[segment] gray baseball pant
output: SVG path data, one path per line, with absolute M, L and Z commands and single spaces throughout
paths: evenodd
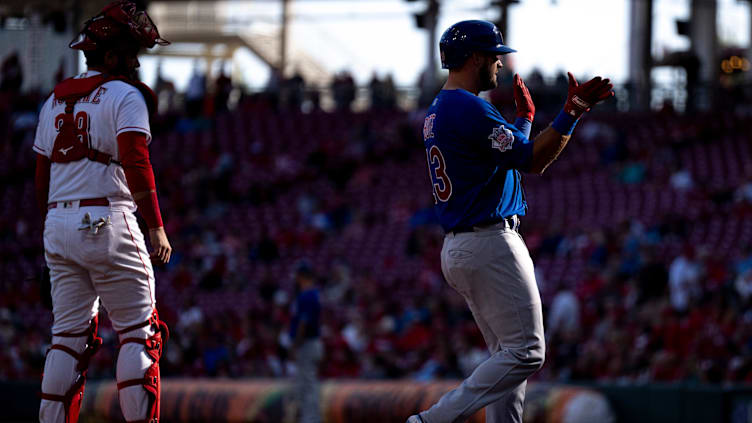
M 449 284 L 464 297 L 487 344 L 491 356 L 477 367 L 471 375 L 457 388 L 447 393 L 430 409 L 420 414 L 425 423 L 451 423 L 464 421 L 480 409 L 486 406 L 486 423 L 522 422 L 523 403 L 527 378 L 542 367 L 545 355 L 545 348 L 541 301 L 535 280 L 533 263 L 526 246 L 520 235 L 506 223 L 502 222 L 473 232 L 446 235 L 441 255 L 442 271 Z
M 296 388 L 300 410 L 299 414 L 301 423 L 317 423 L 321 422 L 318 371 L 319 364 L 323 357 L 323 344 L 319 338 L 314 338 L 303 342 L 296 353 L 296 365 L 297 369 L 296 382 Z

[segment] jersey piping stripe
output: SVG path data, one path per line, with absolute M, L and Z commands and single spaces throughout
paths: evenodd
M 36 145 L 34 145 L 33 144 L 32 149 L 41 154 L 46 155 L 47 151 L 44 149 Z
M 124 211 L 123 213 L 124 221 L 125 221 L 127 230 L 128 230 L 130 236 L 133 243 L 136 248 L 137 253 L 144 269 L 147 277 L 147 284 L 149 289 L 150 295 L 150 300 L 152 307 L 155 305 L 154 298 L 151 289 L 151 283 L 149 280 L 149 274 L 147 268 L 143 259 L 141 255 L 139 247 L 134 238 L 127 221 L 127 217 Z
M 121 134 L 125 132 L 140 132 L 144 133 L 147 137 L 147 145 L 151 144 L 152 136 L 149 130 L 145 128 L 133 126 L 128 126 L 117 130 L 116 132 L 116 136 Z
M 145 128 L 141 127 L 133 126 L 127 126 L 117 130 L 117 132 L 118 134 L 122 132 L 124 132 L 129 129 L 138 129 L 147 133 L 149 133 L 149 130 Z

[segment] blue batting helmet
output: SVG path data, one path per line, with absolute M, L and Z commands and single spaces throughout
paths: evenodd
M 469 20 L 459 22 L 451 26 L 443 33 L 439 44 L 441 56 L 442 69 L 453 69 L 462 66 L 472 53 L 476 51 L 503 54 L 511 53 L 517 51 L 504 45 L 502 36 L 498 28 L 491 22 L 479 20 Z

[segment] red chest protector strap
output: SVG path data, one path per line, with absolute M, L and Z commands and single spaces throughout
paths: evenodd
M 123 77 L 109 76 L 100 74 L 91 77 L 78 79 L 70 78 L 57 85 L 54 90 L 54 101 L 65 102 L 65 113 L 56 116 L 55 127 L 59 132 L 54 142 L 52 154 L 50 160 L 54 163 L 63 163 L 77 161 L 85 158 L 106 165 L 111 163 L 120 164 L 112 159 L 112 155 L 102 152 L 91 147 L 89 136 L 90 121 L 88 116 L 84 113 L 80 112 L 74 116 L 74 104 L 85 97 L 91 96 L 94 91 L 102 85 L 113 80 L 120 80 L 137 88 L 142 94 L 146 102 L 150 115 L 156 108 L 156 95 L 143 83 L 131 81 Z M 96 101 L 96 93 L 92 102 Z

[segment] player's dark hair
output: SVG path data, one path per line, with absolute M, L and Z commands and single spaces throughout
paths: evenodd
M 86 59 L 86 65 L 89 67 L 100 66 L 104 65 L 104 57 L 107 50 L 103 49 L 95 49 L 97 50 L 84 51 L 84 55 Z
M 100 66 L 104 65 L 105 56 L 108 51 L 114 50 L 116 53 L 124 50 L 128 48 L 133 48 L 134 45 L 138 45 L 136 40 L 130 37 L 123 37 L 119 39 L 106 42 L 99 42 L 98 47 L 94 50 L 83 51 L 86 61 L 87 67 Z

